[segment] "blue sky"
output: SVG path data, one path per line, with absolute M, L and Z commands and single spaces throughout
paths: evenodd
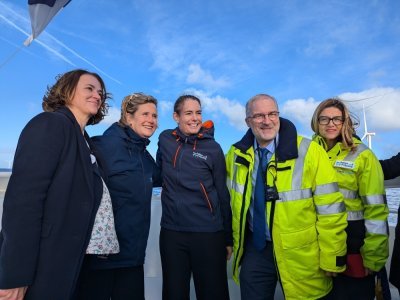
M 246 127 L 244 120 L 244 104 L 252 96 L 259 93 L 269 93 L 278 99 L 281 115 L 295 122 L 300 134 L 311 137 L 310 122 L 312 113 L 318 103 L 328 97 L 339 96 L 348 101 L 351 111 L 359 116 L 361 124 L 357 131 L 361 137 L 364 133 L 362 105 L 366 108 L 368 130 L 377 134 L 372 138 L 372 147 L 379 158 L 385 158 L 400 152 L 400 0 L 384 1 L 323 1 L 303 0 L 273 1 L 259 0 L 239 1 L 235 0 L 169 1 L 140 0 L 136 1 L 72 0 L 52 21 L 41 35 L 28 47 L 22 46 L 30 31 L 30 23 L 26 0 L 0 0 L 0 88 L 1 94 L 0 125 L 0 167 L 8 167 L 12 160 L 19 134 L 27 122 L 41 111 L 41 101 L 47 85 L 54 83 L 56 75 L 78 67 L 97 72 L 104 78 L 107 88 L 113 95 L 109 116 L 101 124 L 87 127 L 90 135 L 100 134 L 113 122 L 119 118 L 119 109 L 122 98 L 133 92 L 142 92 L 153 95 L 159 100 L 159 126 L 148 149 L 155 154 L 158 134 L 164 129 L 175 127 L 172 117 L 172 106 L 176 98 L 183 93 L 196 93 L 203 101 L 203 119 L 213 119 L 216 127 L 216 139 L 225 151 L 244 134 Z

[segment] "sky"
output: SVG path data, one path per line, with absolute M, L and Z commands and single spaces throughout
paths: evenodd
M 202 100 L 203 120 L 213 119 L 215 126 L 215 137 L 225 151 L 243 136 L 246 130 L 244 106 L 247 100 L 259 93 L 271 94 L 278 100 L 280 115 L 293 121 L 300 135 L 311 137 L 310 119 L 315 108 L 322 100 L 332 97 L 341 97 L 359 120 L 358 134 L 361 138 L 365 134 L 363 111 L 364 105 L 368 131 L 376 134 L 372 138 L 372 148 L 378 158 L 387 158 L 400 152 L 400 0 L 363 0 L 335 1 L 294 0 L 280 1 L 254 0 L 243 1 L 233 0 L 139 0 L 135 1 L 73 0 L 55 16 L 42 34 L 28 48 L 22 44 L 31 32 L 27 0 L 0 0 L 0 167 L 10 167 L 21 130 L 30 119 L 42 111 L 41 102 L 48 85 L 54 84 L 57 75 L 80 67 L 100 74 L 113 98 L 110 102 L 109 114 L 100 124 L 86 127 L 90 136 L 99 135 L 119 118 L 121 99 L 134 92 L 142 92 L 158 98 L 159 127 L 151 139 L 148 149 L 154 155 L 156 151 L 158 135 L 162 130 L 176 126 L 172 118 L 173 103 L 182 94 L 193 93 Z

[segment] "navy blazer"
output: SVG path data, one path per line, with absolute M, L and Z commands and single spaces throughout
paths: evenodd
M 85 139 L 73 114 L 64 106 L 55 112 L 44 112 L 33 118 L 22 131 L 16 151 L 12 173 L 5 195 L 1 234 L 0 235 L 0 288 L 5 289 L 28 286 L 25 299 L 71 299 L 73 294 L 90 237 L 95 215 L 102 196 L 102 182 L 96 167 L 91 162 L 89 149 L 85 140 L 90 144 L 90 141 L 85 131 Z

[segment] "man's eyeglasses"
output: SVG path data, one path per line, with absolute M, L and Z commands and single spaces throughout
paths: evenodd
M 336 117 L 331 118 L 324 116 L 320 116 L 318 119 L 318 123 L 321 125 L 327 125 L 332 121 L 334 125 L 342 125 L 344 121 L 343 117 L 339 116 L 334 116 Z
M 261 122 L 268 117 L 269 119 L 269 120 L 273 121 L 277 120 L 279 116 L 279 112 L 278 111 L 274 111 L 267 114 L 257 113 L 252 116 L 248 117 L 251 118 L 256 122 Z

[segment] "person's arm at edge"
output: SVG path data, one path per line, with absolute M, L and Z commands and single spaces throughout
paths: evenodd
M 48 188 L 51 183 L 53 174 L 59 162 L 61 152 L 65 142 L 62 125 L 53 113 L 44 113 L 31 120 L 23 130 L 21 134 L 15 156 L 12 173 L 4 200 L 3 223 L 3 235 L 2 248 L 0 252 L 0 289 L 19 289 L 14 292 L 26 291 L 26 287 L 33 283 L 36 270 L 37 258 L 39 254 L 40 238 L 42 227 L 42 218 L 43 204 L 46 198 Z
M 221 204 L 221 213 L 222 213 L 227 251 L 227 260 L 229 260 L 231 256 L 233 251 L 232 222 L 232 215 L 230 203 L 230 196 L 228 188 L 226 184 L 227 173 L 226 168 L 225 157 L 223 151 L 218 144 L 218 151 L 216 159 L 214 159 L 213 164 L 213 178 L 214 182 L 218 195 L 219 200 Z
M 380 160 L 384 176 L 384 179 L 387 180 L 395 178 L 399 176 L 400 176 L 400 151 L 398 154 L 388 159 L 382 160 Z

